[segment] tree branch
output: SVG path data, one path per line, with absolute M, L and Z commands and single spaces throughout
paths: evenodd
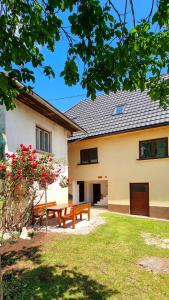
M 153 11 L 155 0 L 152 0 L 152 3 L 150 12 L 148 18 L 148 22 L 150 19 Z
M 133 0 L 130 0 L 130 4 L 132 13 L 134 28 L 136 26 L 135 15 L 134 9 Z
M 113 9 L 116 13 L 118 16 L 121 26 L 122 30 L 123 28 L 123 23 L 121 18 L 121 14 L 119 12 L 116 8 L 111 0 L 108 1 L 110 5 L 111 5 Z
M 124 27 L 126 22 L 126 18 L 127 10 L 128 0 L 126 0 L 125 3 L 124 17 Z
M 62 25 L 61 28 L 65 35 L 68 41 L 70 47 L 71 46 L 72 48 L 73 44 L 73 40 L 71 36 L 69 34 Z

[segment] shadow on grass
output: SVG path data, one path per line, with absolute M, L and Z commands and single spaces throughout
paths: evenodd
M 69 299 L 88 300 L 106 300 L 115 295 L 120 293 L 118 290 L 109 289 L 104 285 L 87 275 L 80 273 L 75 269 L 71 269 L 63 264 L 55 265 L 44 265 L 42 259 L 41 252 L 42 250 L 40 246 L 24 247 L 20 249 L 12 249 L 3 253 L 2 257 L 3 279 L 4 300 L 43 300 L 65 300 Z M 34 268 L 28 269 L 27 261 L 32 261 Z M 17 264 L 20 260 L 23 264 L 17 268 Z
M 25 260 L 30 260 L 34 263 L 39 264 L 41 261 L 41 256 L 40 249 L 37 245 L 36 247 L 26 247 L 22 249 L 17 251 L 13 251 L 7 252 L 2 255 L 2 269 L 5 269 L 16 264 L 18 262 L 16 261 Z
M 32 270 L 23 269 L 21 270 L 13 270 L 4 274 L 4 300 L 10 299 L 17 300 L 32 300 L 36 299 L 53 300 L 55 299 L 60 300 L 67 299 L 90 300 L 106 300 L 115 295 L 119 293 L 117 290 L 113 290 L 107 289 L 107 287 L 92 279 L 88 276 L 80 273 L 74 270 L 68 270 L 65 266 L 61 265 L 60 266 L 56 265 L 51 267 L 47 266 L 41 266 Z

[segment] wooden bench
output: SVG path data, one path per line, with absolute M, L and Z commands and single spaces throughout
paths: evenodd
M 39 221 L 40 225 L 42 225 L 43 219 L 46 215 L 46 206 L 48 209 L 48 207 L 56 205 L 56 202 L 48 202 L 47 205 L 47 207 L 45 203 L 44 203 L 36 205 L 33 207 L 32 220 L 32 224 L 34 224 L 38 219 L 38 223 Z M 55 217 L 55 212 L 48 212 L 48 216 L 50 217 L 52 217 L 50 216 Z
M 74 230 L 75 228 L 76 220 L 78 215 L 80 215 L 80 220 L 82 220 L 82 215 L 83 213 L 87 213 L 88 215 L 88 221 L 90 221 L 90 211 L 91 203 L 85 203 L 81 204 L 74 205 L 70 208 L 70 212 L 65 214 L 66 215 L 61 216 L 61 219 L 63 223 L 63 227 L 65 228 L 66 226 L 66 221 L 68 220 L 72 220 L 73 225 L 72 226 Z

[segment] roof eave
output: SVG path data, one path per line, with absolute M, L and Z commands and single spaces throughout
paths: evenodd
M 169 121 L 167 122 L 159 123 L 157 124 L 144 126 L 136 128 L 127 129 L 119 131 L 106 133 L 100 134 L 98 135 L 88 136 L 72 139 L 70 140 L 69 138 L 68 141 L 70 143 L 77 142 L 82 140 L 93 139 L 102 137 L 106 136 L 115 135 L 126 133 L 138 131 L 147 129 L 160 127 L 165 126 L 169 126 Z
M 80 132 L 86 133 L 86 131 L 81 127 L 70 119 L 70 118 L 66 116 L 52 105 L 34 92 L 22 92 L 17 96 L 17 100 L 18 100 L 48 118 L 67 129 L 68 131 L 73 132 L 82 131 Z M 18 82 L 17 83 L 18 88 L 23 88 L 23 85 Z

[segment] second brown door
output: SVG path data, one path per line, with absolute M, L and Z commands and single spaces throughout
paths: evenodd
M 149 184 L 147 183 L 131 183 L 130 186 L 130 213 L 136 215 L 150 216 L 149 215 Z

